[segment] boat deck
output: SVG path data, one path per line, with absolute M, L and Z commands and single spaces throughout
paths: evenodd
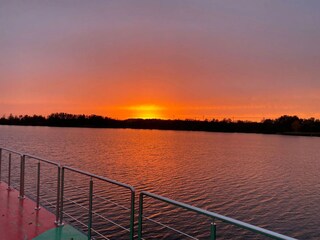
M 40 240 L 44 239 L 49 240 L 54 240 L 87 239 L 86 236 L 69 225 L 66 225 L 62 227 L 57 227 L 54 223 L 55 219 L 55 215 L 43 208 L 39 211 L 35 210 L 35 202 L 27 198 L 21 200 L 18 198 L 19 192 L 14 189 L 8 190 L 8 185 L 3 182 L 0 182 L 0 232 L 1 234 L 0 239 L 7 240 L 31 240 L 29 239 Z

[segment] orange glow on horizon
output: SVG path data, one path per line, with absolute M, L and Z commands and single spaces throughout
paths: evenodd
M 163 116 L 162 112 L 164 109 L 163 107 L 156 105 L 138 105 L 136 106 L 132 106 L 125 108 L 130 112 L 130 116 L 133 118 L 150 119 L 159 119 L 163 118 Z

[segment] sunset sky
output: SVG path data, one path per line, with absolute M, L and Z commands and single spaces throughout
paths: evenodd
M 65 112 L 79 114 L 97 114 L 122 119 L 135 117 L 148 118 L 190 118 L 194 119 L 227 118 L 254 120 L 277 117 L 285 114 L 320 118 L 320 0 L 258 0 L 153 0 L 37 1 L 20 1 L 0 0 L 0 114 L 49 114 L 53 112 Z

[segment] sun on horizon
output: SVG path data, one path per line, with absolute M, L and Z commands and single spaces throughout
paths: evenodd
M 150 119 L 160 119 L 164 118 L 162 111 L 165 110 L 163 109 L 165 108 L 158 105 L 147 104 L 143 105 L 128 106 L 126 109 L 130 111 L 130 114 L 131 118 Z

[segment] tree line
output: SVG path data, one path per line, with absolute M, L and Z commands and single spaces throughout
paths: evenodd
M 254 133 L 279 134 L 304 135 L 311 135 L 320 136 L 320 120 L 315 118 L 303 119 L 296 116 L 291 116 L 285 115 L 275 119 L 265 119 L 260 122 L 246 121 L 233 121 L 230 119 L 216 120 L 218 119 L 206 120 L 194 120 L 190 119 L 182 120 L 143 119 L 135 119 L 119 120 L 97 115 L 79 115 L 64 113 L 53 113 L 47 116 L 37 115 L 30 116 L 28 115 L 23 115 L 15 116 L 11 114 L 7 117 L 3 115 L 0 119 L 0 125 L 7 125 L 41 126 L 72 127 L 112 128 L 154 129 L 167 130 L 209 131 L 210 132 L 231 132 Z

